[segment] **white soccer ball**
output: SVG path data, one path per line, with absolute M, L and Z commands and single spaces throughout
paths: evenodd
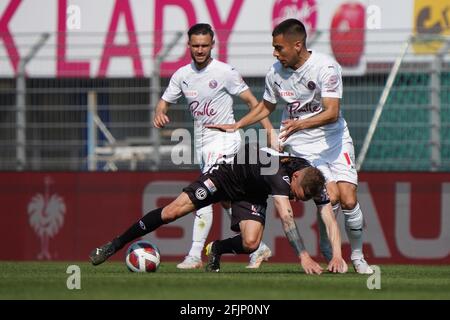
M 143 240 L 139 240 L 131 244 L 128 248 L 126 254 L 126 264 L 129 270 L 133 272 L 155 272 L 158 268 L 160 264 L 160 253 L 158 248 L 153 244 L 148 241 Z

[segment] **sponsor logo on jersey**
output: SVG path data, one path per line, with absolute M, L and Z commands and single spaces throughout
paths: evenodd
M 184 91 L 184 93 L 185 97 L 190 98 L 194 98 L 198 96 L 198 91 L 196 90 L 188 90 Z
M 289 186 L 291 184 L 291 180 L 290 180 L 289 176 L 283 176 L 282 178 Z
M 288 90 L 279 90 L 279 93 L 280 97 L 294 97 L 295 95 L 294 91 Z
M 209 83 L 209 86 L 211 89 L 215 89 L 216 88 L 218 84 L 216 80 L 211 80 Z
M 195 192 L 195 197 L 199 200 L 204 200 L 207 196 L 207 190 L 205 188 L 202 187 L 198 188 Z
M 275 81 L 274 80 L 274 84 L 280 88 L 281 90 L 281 85 L 282 81 L 279 82 L 281 83 L 278 83 Z
M 314 102 L 310 102 L 305 104 L 302 106 L 300 102 L 301 101 L 295 101 L 291 103 L 288 103 L 286 106 L 287 110 L 291 119 L 303 113 L 311 113 L 320 112 L 322 109 L 321 105 Z
M 213 182 L 209 179 L 208 179 L 204 181 L 204 184 L 211 194 L 212 194 L 217 191 L 217 189 Z

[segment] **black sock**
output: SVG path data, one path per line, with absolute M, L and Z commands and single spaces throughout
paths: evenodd
M 128 243 L 151 232 L 159 227 L 164 224 L 161 215 L 163 208 L 158 208 L 148 213 L 142 218 L 121 235 L 113 240 L 113 244 L 116 251 L 121 249 Z
M 230 253 L 239 254 L 243 254 L 247 253 L 244 249 L 242 243 L 242 238 L 241 234 L 238 235 L 227 239 L 215 241 L 214 244 L 216 252 L 220 254 Z

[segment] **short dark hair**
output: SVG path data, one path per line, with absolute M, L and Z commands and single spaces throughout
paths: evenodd
M 314 167 L 307 167 L 305 174 L 300 184 L 304 191 L 305 196 L 318 197 L 321 193 L 324 188 L 325 184 L 325 179 L 323 173 L 318 169 Z
M 209 34 L 213 40 L 214 38 L 214 33 L 212 29 L 211 25 L 210 25 L 206 23 L 200 23 L 193 25 L 188 31 L 188 35 L 189 39 L 190 39 L 192 35 L 205 35 Z
M 304 24 L 300 21 L 296 19 L 287 19 L 282 22 L 275 27 L 272 33 L 273 37 L 277 36 L 281 34 L 285 36 L 297 36 L 301 37 L 303 42 L 306 43 L 307 34 L 306 31 Z

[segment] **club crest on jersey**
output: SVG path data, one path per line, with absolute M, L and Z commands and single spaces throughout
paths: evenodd
M 211 89 L 215 89 L 216 88 L 218 84 L 216 80 L 211 80 L 209 83 L 209 86 Z
M 314 81 L 308 81 L 307 86 L 310 90 L 314 90 L 316 87 L 316 83 L 315 85 Z
M 195 197 L 199 200 L 204 200 L 207 196 L 207 192 L 205 188 L 202 187 L 198 188 L 195 192 Z

